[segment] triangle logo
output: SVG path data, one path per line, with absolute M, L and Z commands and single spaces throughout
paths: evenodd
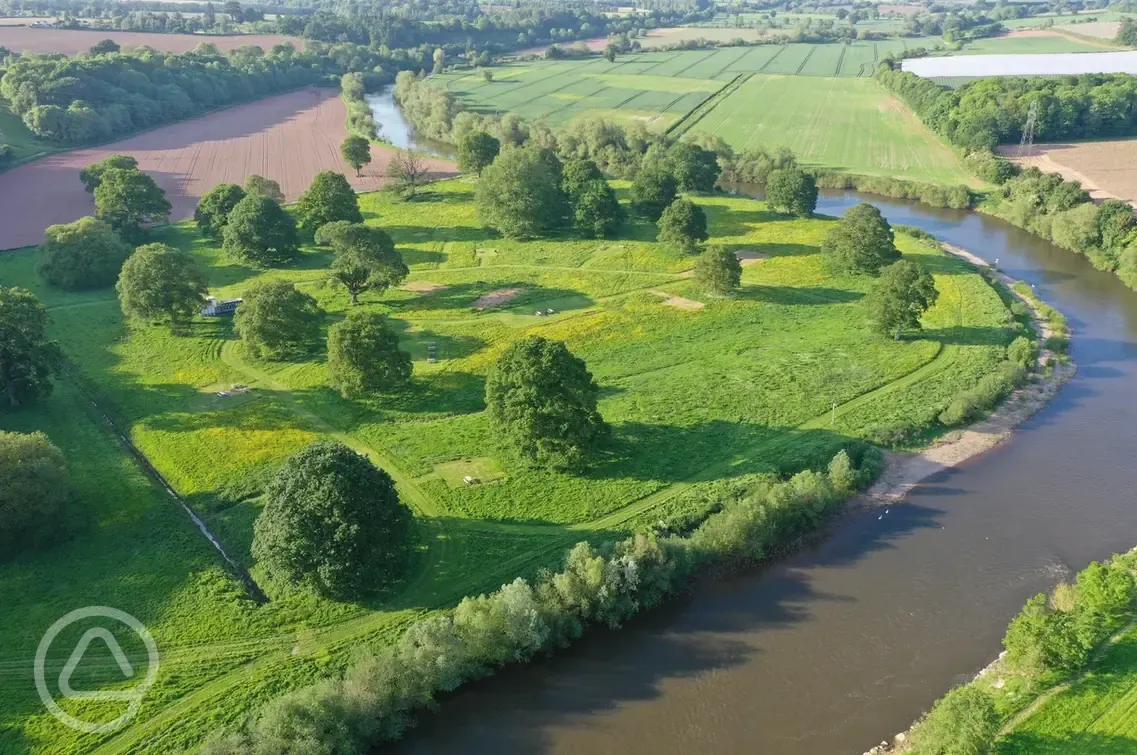
M 116 691 L 112 690 L 98 691 L 76 691 L 71 686 L 71 677 L 92 641 L 99 639 L 104 643 L 118 665 L 125 679 L 130 679 L 134 674 L 133 668 L 114 635 L 105 628 L 97 627 L 88 630 L 84 633 L 71 654 L 60 674 L 59 687 L 61 693 L 66 699 L 89 700 L 130 700 L 137 694 L 134 690 Z

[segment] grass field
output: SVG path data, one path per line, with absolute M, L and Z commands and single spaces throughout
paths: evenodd
M 1037 54 L 1052 53 L 1101 52 L 1109 48 L 1102 43 L 1085 42 L 1058 34 L 1040 34 L 1028 36 L 1009 36 L 986 38 L 965 43 L 959 54 Z
M 60 150 L 59 146 L 39 139 L 27 129 L 21 118 L 12 112 L 7 101 L 0 97 L 0 144 L 6 144 L 12 147 L 12 156 L 10 165 L 19 163 Z
M 0 666 L 15 680 L 0 687 L 0 752 L 165 753 L 192 746 L 216 726 L 233 724 L 269 698 L 344 666 L 357 648 L 391 641 L 413 618 L 557 561 L 571 542 L 617 537 L 638 526 L 705 508 L 708 492 L 744 487 L 756 479 L 822 464 L 848 439 L 864 437 L 881 425 L 924 426 L 954 397 L 999 362 L 1014 331 L 999 295 L 965 264 L 905 235 L 897 236 L 902 251 L 934 272 L 941 295 L 920 336 L 897 342 L 866 329 L 861 302 L 870 280 L 826 275 L 817 252 L 832 220 L 781 218 L 752 200 L 714 196 L 697 199 L 707 212 L 714 240 L 736 251 L 756 251 L 765 258 L 744 268 L 742 291 L 733 299 L 707 299 L 684 273 L 693 262 L 654 245 L 654 225 L 631 221 L 617 240 L 552 239 L 518 242 L 497 239 L 477 225 L 470 182 L 436 183 L 423 202 L 404 203 L 383 192 L 361 196 L 364 215 L 391 233 L 411 269 L 412 288 L 363 297 L 363 307 L 388 314 L 414 358 L 414 386 L 403 394 L 346 402 L 327 387 L 322 351 L 294 362 L 264 363 L 247 358 L 227 321 L 197 321 L 183 334 L 124 323 L 110 290 L 71 295 L 44 287 L 36 278 L 31 250 L 0 255 L 0 281 L 34 289 L 53 315 L 53 331 L 74 367 L 51 400 L 0 417 L 3 430 L 45 430 L 70 459 L 89 525 L 57 548 L 0 566 L 0 601 L 9 620 L 0 625 Z M 386 594 L 360 605 L 321 600 L 268 582 L 248 553 L 263 482 L 286 455 L 318 436 L 341 440 L 387 470 L 416 514 L 417 558 L 408 576 Z M 530 333 L 564 340 L 589 366 L 602 388 L 600 408 L 615 434 L 592 468 L 579 476 L 531 469 L 497 447 L 482 410 L 486 368 L 505 346 Z M 92 604 L 111 605 L 138 615 L 154 632 L 163 658 L 162 673 L 134 724 L 113 736 L 79 735 L 46 716 L 33 688 L 29 660 L 46 626 L 70 609 Z M 350 307 L 345 293 L 322 285 L 329 254 L 310 248 L 291 269 L 263 273 L 232 262 L 185 224 L 158 229 L 158 238 L 193 252 L 206 267 L 214 294 L 239 294 L 257 277 L 287 277 L 316 297 L 334 323 Z M 227 550 L 266 589 L 269 603 L 252 601 L 182 512 L 127 456 L 79 388 L 87 392 L 205 520 Z M 479 312 L 470 305 L 488 291 L 521 289 L 510 303 Z M 101 656 L 87 686 L 108 686 L 118 670 Z M 706 303 L 698 312 L 670 307 L 656 290 Z M 251 391 L 223 398 L 217 392 L 239 382 Z M 426 344 L 433 343 L 440 359 L 427 362 Z M 49 669 L 62 665 L 66 656 L 49 656 Z
M 947 146 L 916 119 L 912 113 L 871 79 L 851 78 L 810 78 L 783 76 L 755 75 L 742 82 L 730 96 L 718 99 L 708 111 L 692 116 L 690 130 L 718 135 L 734 148 L 787 146 L 805 163 L 843 169 L 855 173 L 893 176 L 907 179 L 952 184 L 974 184 L 974 180 Z

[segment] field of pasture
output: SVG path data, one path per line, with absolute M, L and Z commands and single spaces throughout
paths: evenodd
M 227 321 L 198 319 L 183 333 L 124 322 L 111 290 L 69 294 L 46 288 L 34 274 L 34 249 L 0 254 L 0 280 L 35 290 L 47 307 L 72 369 L 53 397 L 41 404 L 0 415 L 3 430 L 44 430 L 69 458 L 91 523 L 70 542 L 0 567 L 0 601 L 11 620 L 0 626 L 0 669 L 12 669 L 15 681 L 0 690 L 0 752 L 165 753 L 191 747 L 216 726 L 233 724 L 270 697 L 343 666 L 356 648 L 391 641 L 409 621 L 557 561 L 571 542 L 614 538 L 659 519 L 703 509 L 717 491 L 743 489 L 758 479 L 823 465 L 842 444 L 899 425 L 934 435 L 937 412 L 1000 361 L 1015 331 L 1003 301 L 971 267 L 923 242 L 899 233 L 898 246 L 934 273 L 940 294 L 920 334 L 897 342 L 867 328 L 861 302 L 872 279 L 827 274 L 818 253 L 832 219 L 791 219 L 771 214 L 762 202 L 722 196 L 696 198 L 708 214 L 713 241 L 747 257 L 741 292 L 729 299 L 706 298 L 687 274 L 693 261 L 654 244 L 654 225 L 630 220 L 615 240 L 564 237 L 523 242 L 503 240 L 478 225 L 469 180 L 435 183 L 421 202 L 406 203 L 384 192 L 360 196 L 366 221 L 389 231 L 412 272 L 406 285 L 383 295 L 365 294 L 360 306 L 388 315 L 414 359 L 413 387 L 399 394 L 349 402 L 328 388 L 322 347 L 293 362 L 261 362 L 247 356 Z M 287 455 L 316 438 L 339 439 L 389 471 L 416 517 L 417 557 L 403 583 L 366 604 L 336 603 L 267 582 L 248 552 L 263 483 Z M 42 712 L 26 662 L 47 625 L 67 610 L 87 604 L 114 605 L 137 614 L 155 633 L 163 659 L 163 671 L 134 724 L 114 735 L 79 735 Z M 530 468 L 497 445 L 482 409 L 486 369 L 507 345 L 530 333 L 562 340 L 587 363 L 601 387 L 600 408 L 614 435 L 591 468 L 575 475 Z M 314 296 L 334 323 L 351 307 L 345 292 L 325 286 L 328 250 L 309 246 L 291 268 L 266 272 L 235 264 L 187 223 L 156 229 L 157 238 L 193 253 L 206 268 L 213 293 L 238 296 L 258 277 L 288 278 Z M 268 602 L 253 601 L 173 501 L 154 485 L 115 441 L 120 430 L 204 519 L 230 555 L 267 592 Z M 475 307 L 486 294 L 498 294 L 498 306 Z M 461 480 L 472 471 L 484 481 L 471 487 Z M 249 391 L 219 395 L 236 384 Z M 89 687 L 108 683 L 96 673 Z
M 752 147 L 789 147 L 803 163 L 837 168 L 860 174 L 880 175 L 947 184 L 971 184 L 975 181 L 960 163 L 953 151 L 871 78 L 813 78 L 756 74 L 743 81 L 728 97 L 720 98 L 684 122 L 683 127 L 694 132 L 706 132 L 721 137 L 737 151 Z
M 552 125 L 561 125 L 580 117 L 600 116 L 624 122 L 643 121 L 660 130 L 669 127 L 739 76 L 756 73 L 785 74 L 819 77 L 870 77 L 878 61 L 889 51 L 904 49 L 905 41 L 820 45 L 796 44 L 685 51 L 650 52 L 618 56 L 613 64 L 601 57 L 562 61 L 548 60 L 516 62 L 490 68 L 494 80 L 486 82 L 481 71 L 460 70 L 431 77 L 434 83 L 454 93 L 467 109 L 487 113 L 513 113 L 528 119 L 544 118 Z
M 1121 49 L 1105 41 L 1082 40 L 1055 30 L 1021 30 L 1002 36 L 985 38 L 966 42 L 959 54 L 965 55 L 980 54 L 1036 54 L 1059 53 L 1091 53 L 1114 49 Z

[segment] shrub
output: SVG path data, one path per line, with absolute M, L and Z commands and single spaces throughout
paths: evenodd
M 994 404 L 1021 384 L 1026 376 L 1026 369 L 1018 362 L 1006 361 L 998 366 L 995 371 L 982 377 L 975 387 L 958 395 L 939 415 L 939 421 L 946 426 L 954 426 L 974 418 L 984 411 L 991 408 Z
M 68 525 L 65 514 L 71 495 L 64 455 L 41 433 L 24 434 L 0 431 L 0 561 L 20 552 L 40 547 L 58 539 L 66 533 Z
M 1029 369 L 1035 364 L 1038 354 L 1037 344 L 1033 341 L 1023 336 L 1017 336 L 1007 349 L 1007 357 L 1009 361 L 1021 365 L 1024 369 Z
M 741 264 L 737 256 L 720 245 L 712 245 L 696 260 L 694 271 L 694 279 L 705 290 L 713 294 L 723 296 L 728 295 L 738 288 L 740 284 L 742 271 Z
M 1000 716 L 990 695 L 974 686 L 964 685 L 955 688 L 935 703 L 931 711 L 920 720 L 912 731 L 912 743 L 916 751 L 924 755 L 986 755 L 999 731 Z

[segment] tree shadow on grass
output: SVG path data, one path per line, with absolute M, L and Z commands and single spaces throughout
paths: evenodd
M 382 225 L 381 228 L 386 232 L 399 244 L 430 242 L 444 243 L 449 242 L 487 242 L 499 239 L 499 235 L 491 229 L 475 226 L 460 225 L 456 226 L 434 226 Z
M 1008 328 L 1003 328 L 984 326 L 954 326 L 949 328 L 927 329 L 918 332 L 914 337 L 938 341 L 943 344 L 972 345 L 1006 345 L 1013 339 L 1014 335 Z
M 447 259 L 447 255 L 439 251 L 423 250 L 403 246 L 397 249 L 405 264 L 411 267 L 419 265 L 439 265 Z
M 1137 750 L 1137 738 L 1092 732 L 1078 732 L 1067 735 L 1051 735 L 1032 732 L 1013 731 L 999 739 L 993 751 L 996 755 L 1060 755 L 1066 753 L 1078 753 L 1082 755 L 1133 755 Z
M 735 299 L 783 305 L 820 305 L 849 303 L 862 299 L 865 295 L 859 292 L 816 286 L 785 286 L 745 285 L 735 293 Z

